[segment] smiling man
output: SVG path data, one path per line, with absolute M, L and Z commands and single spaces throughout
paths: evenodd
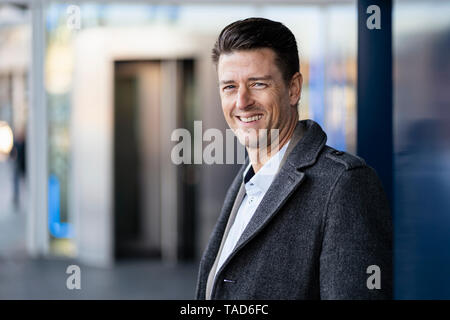
M 228 190 L 221 213 L 201 261 L 197 286 L 197 299 L 390 299 L 392 292 L 392 227 L 388 202 L 376 173 L 361 158 L 326 146 L 326 135 L 318 124 L 311 120 L 299 120 L 297 105 L 300 99 L 302 84 L 296 40 L 290 30 L 280 23 L 260 18 L 249 18 L 229 25 L 221 32 L 213 50 L 213 60 L 217 66 L 222 107 L 226 121 L 248 151 L 248 158 Z M 269 133 L 273 130 L 279 133 L 276 140 Z

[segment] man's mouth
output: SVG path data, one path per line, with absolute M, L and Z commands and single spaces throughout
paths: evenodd
M 262 114 L 259 114 L 248 117 L 238 116 L 236 117 L 241 121 L 245 123 L 250 123 L 258 120 L 262 118 L 263 116 Z

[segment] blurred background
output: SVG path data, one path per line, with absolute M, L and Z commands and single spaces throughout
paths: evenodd
M 173 164 L 169 157 L 175 143 L 170 140 L 172 130 L 185 127 L 194 138 L 194 121 L 202 120 L 202 129 L 217 128 L 224 133 L 227 126 L 221 110 L 215 69 L 210 60 L 211 49 L 220 31 L 231 22 L 253 16 L 261 16 L 282 22 L 294 32 L 298 43 L 304 87 L 299 107 L 301 119 L 315 119 L 327 132 L 329 145 L 363 156 L 378 172 L 391 201 L 394 226 L 394 296 L 398 299 L 450 299 L 450 124 L 450 71 L 448 57 L 450 46 L 450 1 L 220 1 L 176 1 L 167 6 L 158 1 L 38 1 L 0 0 L 0 299 L 194 299 L 198 263 L 220 211 L 226 191 L 239 168 L 238 164 Z M 367 30 L 365 8 L 373 3 L 382 3 L 381 30 Z M 81 290 L 67 290 L 65 269 L 73 263 L 81 267 Z

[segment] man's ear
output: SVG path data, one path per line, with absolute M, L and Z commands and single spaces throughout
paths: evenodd
M 290 82 L 289 93 L 290 105 L 293 106 L 297 106 L 301 96 L 302 85 L 303 83 L 303 78 L 300 72 L 296 72 L 292 77 L 292 78 Z

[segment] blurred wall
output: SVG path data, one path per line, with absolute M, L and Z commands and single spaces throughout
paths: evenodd
M 450 49 L 450 1 L 416 1 L 409 3 L 405 1 L 396 1 L 394 8 L 393 42 L 394 46 L 394 142 L 395 252 L 394 256 L 395 274 L 395 297 L 399 299 L 450 299 L 450 252 L 448 248 L 450 241 L 450 93 L 450 64 L 448 56 Z

